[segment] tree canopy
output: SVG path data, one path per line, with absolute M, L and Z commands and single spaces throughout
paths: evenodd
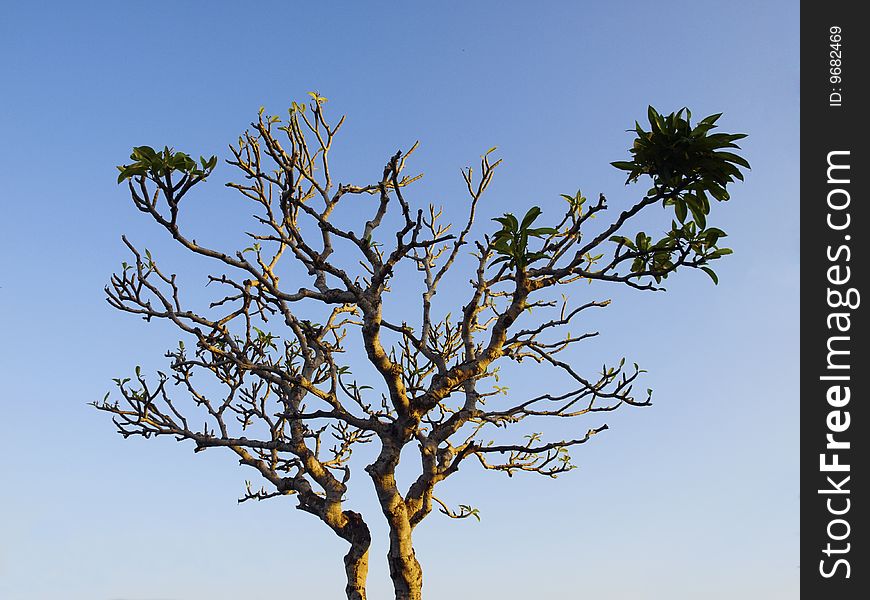
M 285 116 L 268 115 L 262 108 L 250 128 L 230 148 L 227 163 L 238 171 L 239 180 L 226 184 L 257 210 L 249 247 L 224 249 L 197 243 L 182 226 L 178 211 L 186 195 L 214 174 L 217 156 L 195 158 L 172 148 L 135 147 L 127 164 L 119 166 L 118 182 L 126 185 L 134 205 L 188 252 L 210 259 L 215 267 L 207 281 L 224 291 L 202 311 L 183 304 L 177 277 L 124 237 L 132 257 L 105 288 L 109 303 L 120 311 L 173 323 L 185 338 L 166 353 L 170 368 L 149 378 L 138 366 L 132 376 L 116 379 L 117 391 L 94 405 L 110 414 L 121 436 L 168 437 L 191 442 L 195 451 L 224 447 L 260 476 L 262 485 L 249 485 L 241 501 L 294 495 L 297 508 L 320 519 L 350 546 L 344 558 L 348 599 L 364 600 L 371 534 L 365 517 L 349 507 L 348 482 L 358 467 L 351 458 L 359 444 L 375 444 L 376 458 L 364 467 L 389 528 L 388 562 L 397 600 L 422 598 L 422 569 L 415 556 L 411 533 L 435 509 L 452 518 L 480 517 L 471 505 L 450 506 L 435 495 L 436 487 L 467 462 L 510 476 L 523 471 L 553 478 L 574 468 L 570 452 L 607 428 L 607 424 L 578 425 L 588 415 L 650 404 L 651 391 L 634 392 L 642 368 L 624 361 L 584 374 L 560 353 L 598 333 L 569 334 L 571 324 L 611 301 L 591 298 L 580 282 L 615 284 L 656 292 L 676 269 L 702 270 L 718 283 L 712 264 L 732 251 L 721 244 L 727 233 L 709 224 L 712 203 L 729 200 L 728 185 L 742 178 L 748 163 L 734 152 L 743 134 L 715 133 L 718 113 L 693 124 L 687 108 L 664 116 L 650 106 L 647 129 L 636 122 L 630 159 L 611 163 L 627 173 L 626 185 L 648 180 L 650 188 L 610 219 L 605 195 L 592 202 L 581 193 L 563 194 L 565 213 L 553 219 L 533 205 L 521 216 L 506 213 L 491 224 L 476 224 L 477 209 L 500 164 L 493 148 L 482 155 L 478 167 L 462 170 L 467 198 L 458 227 L 445 222 L 443 207 L 415 205 L 407 194 L 420 175 L 405 173 L 417 145 L 395 153 L 369 182 L 338 183 L 328 157 L 345 117 L 332 124 L 326 117 L 327 98 L 312 92 L 309 103 L 293 103 Z M 573 385 L 521 399 L 498 384 L 498 370 L 526 360 L 558 371 Z M 409 323 L 384 310 L 384 297 L 411 272 L 422 287 L 417 322 Z M 465 297 L 452 287 L 449 311 L 438 310 L 432 300 L 449 271 L 464 268 Z M 408 488 L 401 490 L 395 474 L 405 447 L 415 449 L 417 476 Z M 649 233 L 635 228 L 636 215 L 659 205 L 660 230 Z M 576 435 L 562 439 L 544 433 L 552 419 L 577 420 Z M 361 380 L 353 374 L 348 355 L 363 354 L 378 376 Z M 355 223 L 334 217 L 342 207 L 351 207 Z M 541 422 L 530 435 L 517 425 Z

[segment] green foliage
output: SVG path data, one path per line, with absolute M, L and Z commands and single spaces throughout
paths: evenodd
M 328 102 L 328 99 L 322 96 L 320 96 L 318 92 L 314 91 L 309 91 L 308 94 L 313 100 L 318 105 Z
M 217 164 L 217 157 L 213 156 L 208 159 L 201 156 L 198 163 L 187 154 L 182 152 L 176 152 L 166 146 L 162 151 L 156 151 L 149 146 L 134 147 L 130 157 L 134 162 L 130 164 L 117 166 L 120 173 L 118 177 L 118 183 L 134 177 L 145 177 L 155 181 L 167 178 L 174 172 L 180 172 L 192 178 L 203 179 L 209 175 Z
M 577 217 L 583 216 L 583 205 L 586 201 L 586 198 L 579 189 L 574 196 L 563 194 L 559 195 L 568 202 L 570 207 L 570 211 Z
M 481 520 L 480 513 L 479 509 L 473 507 L 469 505 L 464 504 L 460 504 L 459 506 L 462 515 L 467 516 L 472 516 L 476 518 L 479 523 Z
M 256 327 L 253 327 L 257 335 L 257 339 L 256 341 L 260 348 L 265 350 L 267 348 L 278 349 L 274 341 L 278 338 L 269 332 L 266 332 Z
M 617 168 L 628 172 L 626 183 L 637 181 L 641 175 L 650 175 L 658 189 L 675 189 L 691 181 L 696 182 L 692 189 L 702 189 L 718 200 L 728 200 L 728 195 L 724 187 L 735 179 L 744 180 L 738 166 L 749 168 L 749 163 L 742 157 L 722 149 L 740 149 L 734 142 L 747 136 L 743 134 L 710 133 L 722 113 L 708 116 L 693 128 L 690 122 L 692 113 L 686 108 L 666 116 L 661 115 L 651 106 L 647 108 L 651 130 L 646 132 L 637 122 L 635 129 L 637 136 L 630 151 L 633 156 L 632 161 L 619 161 L 610 163 Z
M 670 230 L 659 240 L 655 242 L 644 232 L 639 232 L 633 240 L 624 236 L 613 236 L 609 239 L 630 250 L 634 256 L 630 271 L 634 273 L 652 271 L 657 282 L 661 282 L 674 267 L 675 254 L 682 248 L 687 248 L 692 255 L 692 259 L 718 285 L 718 277 L 709 267 L 701 265 L 732 253 L 731 248 L 718 248 L 718 240 L 726 236 L 725 232 L 717 228 L 700 229 L 694 221 L 681 224 L 672 221 Z
M 711 207 L 710 198 L 720 202 L 729 200 L 728 183 L 744 179 L 740 166 L 749 170 L 750 166 L 745 159 L 727 150 L 740 148 L 735 142 L 747 136 L 743 134 L 711 133 L 722 113 L 706 117 L 693 127 L 691 123 L 691 112 L 686 108 L 663 117 L 651 105 L 647 111 L 651 130 L 645 131 L 637 122 L 634 130 L 637 136 L 631 149 L 632 160 L 611 162 L 614 167 L 628 172 L 626 184 L 636 182 L 643 174 L 652 177 L 654 187 L 647 192 L 648 197 L 661 197 L 664 206 L 673 206 L 676 219 L 664 237 L 655 242 L 641 231 L 633 241 L 623 236 L 614 236 L 609 239 L 637 253 L 630 270 L 636 273 L 647 271 L 659 272 L 654 278 L 660 282 L 674 266 L 675 253 L 682 247 L 689 247 L 697 267 L 732 252 L 727 248 L 717 248 L 718 240 L 726 236 L 723 230 L 706 226 Z M 719 279 L 710 267 L 701 267 L 717 284 Z
M 493 219 L 502 225 L 502 229 L 495 234 L 492 241 L 492 248 L 501 256 L 492 263 L 508 262 L 509 266 L 521 270 L 525 269 L 530 263 L 546 256 L 544 252 L 530 252 L 528 246 L 529 238 L 540 238 L 557 233 L 555 228 L 547 227 L 531 228 L 532 223 L 540 216 L 542 210 L 535 205 L 526 213 L 521 222 L 512 214 L 508 213 L 501 217 Z

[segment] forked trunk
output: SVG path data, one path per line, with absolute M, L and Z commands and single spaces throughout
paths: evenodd
M 396 454 L 392 455 L 382 451 L 382 457 L 366 469 L 372 476 L 383 513 L 388 523 L 390 544 L 387 559 L 396 600 L 422 600 L 422 570 L 416 558 L 412 543 L 412 529 L 406 504 L 398 490 L 393 472 L 396 462 Z

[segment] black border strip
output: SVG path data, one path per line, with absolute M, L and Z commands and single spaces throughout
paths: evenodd
M 868 187 L 867 121 L 870 110 L 867 93 L 870 23 L 859 16 L 859 2 L 802 2 L 801 6 L 801 364 L 801 592 L 812 598 L 844 600 L 866 598 L 870 566 L 866 516 L 870 485 L 867 471 L 868 397 L 870 373 L 867 316 L 870 295 L 864 296 L 870 241 L 870 217 Z

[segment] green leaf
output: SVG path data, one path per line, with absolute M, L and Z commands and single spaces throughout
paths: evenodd
M 533 228 L 527 230 L 528 235 L 534 237 L 540 237 L 544 235 L 551 235 L 557 233 L 557 229 L 550 227 L 541 227 L 539 228 Z
M 527 229 L 537 218 L 542 213 L 541 209 L 537 206 L 533 206 L 526 214 L 523 219 L 520 229 Z
M 738 155 L 728 152 L 720 151 L 713 154 L 718 157 L 719 157 L 744 167 L 747 169 L 751 169 L 749 162 L 744 159 Z
M 733 250 L 729 248 L 722 248 L 715 251 L 706 257 L 709 259 L 716 259 L 733 253 Z
M 703 212 L 697 207 L 691 204 L 689 206 L 693 216 L 693 219 L 700 229 L 704 229 L 706 226 L 706 218 Z
M 515 216 L 511 213 L 507 213 L 501 217 L 497 217 L 493 219 L 503 225 L 505 230 L 514 232 L 518 231 L 519 227 L 519 222 Z
M 157 153 L 152 147 L 148 146 L 139 146 L 134 148 L 130 158 L 138 161 L 143 160 L 152 160 L 157 157 Z
M 648 120 L 654 131 L 663 129 L 660 116 L 656 110 L 650 105 L 648 108 Z
M 678 198 L 675 203 L 675 213 L 679 221 L 682 223 L 685 221 L 687 214 L 687 206 L 686 202 L 682 198 Z
M 713 279 L 714 284 L 718 285 L 719 282 L 718 277 L 714 271 L 711 268 L 704 266 L 700 268 L 711 277 L 712 281 Z
M 489 264 L 494 265 L 501 263 L 501 262 L 510 261 L 512 257 L 508 256 L 500 256 L 502 257 L 496 259 Z
M 636 236 L 635 240 L 638 250 L 645 251 L 649 249 L 649 244 L 650 238 L 643 232 L 639 232 Z
M 712 125 L 721 117 L 723 113 L 716 113 L 718 114 L 711 115 L 703 119 L 700 123 L 704 125 Z

